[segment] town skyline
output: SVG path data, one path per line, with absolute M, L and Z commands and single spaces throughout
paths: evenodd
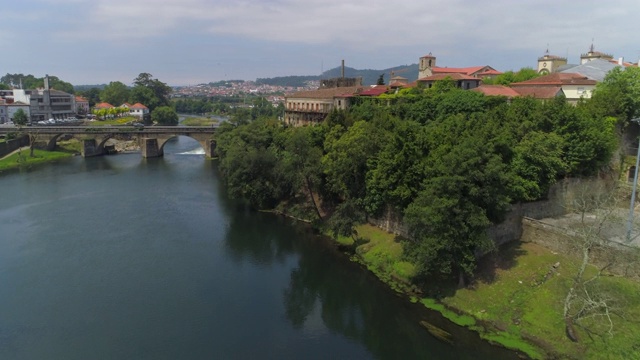
M 151 0 L 36 0 L 29 2 L 15 2 L 4 5 L 0 20 L 4 24 L 0 44 L 7 50 L 0 73 L 23 73 L 41 77 L 48 73 L 76 85 L 102 84 L 117 80 L 129 85 L 138 73 L 146 72 L 172 86 L 178 86 L 224 80 L 249 80 L 294 75 L 319 75 L 324 71 L 340 66 L 342 59 L 348 67 L 359 69 L 381 69 L 417 63 L 419 57 L 431 52 L 438 57 L 439 66 L 458 67 L 489 65 L 500 71 L 517 70 L 523 67 L 535 67 L 537 59 L 548 49 L 551 54 L 566 57 L 570 63 L 578 63 L 581 54 L 587 52 L 592 44 L 596 50 L 636 63 L 640 57 L 640 46 L 636 45 L 633 14 L 640 10 L 640 4 L 632 1 L 582 2 L 579 6 L 545 0 L 513 2 L 505 0 L 477 3 L 443 0 L 386 2 L 375 0 L 366 3 L 347 1 L 249 0 L 238 2 L 195 0 L 160 4 Z

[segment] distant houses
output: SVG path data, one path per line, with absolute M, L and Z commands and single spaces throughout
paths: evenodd
M 134 116 L 142 120 L 149 116 L 149 110 L 145 105 L 138 103 L 131 105 L 127 104 L 125 112 L 121 107 L 117 108 L 109 103 L 99 103 L 90 110 L 89 101 L 85 98 L 54 89 L 49 87 L 49 78 L 47 74 L 44 79 L 44 87 L 40 89 L 20 89 L 0 90 L 0 124 L 12 122 L 14 114 L 20 109 L 26 113 L 31 123 L 36 123 L 40 121 L 59 120 L 74 118 L 78 115 L 83 116 L 96 111 L 107 111 L 103 114 L 107 115 L 109 109 L 119 109 L 110 111 L 109 116 L 120 116 L 125 115 Z
M 413 83 L 403 77 L 391 75 L 390 83 L 386 86 L 377 85 L 373 86 L 346 86 L 341 84 L 353 85 L 354 79 L 345 78 L 343 69 L 343 77 L 323 81 L 323 86 L 317 90 L 301 91 L 285 96 L 285 111 L 284 120 L 288 125 L 301 126 L 319 123 L 334 109 L 347 109 L 356 97 L 376 97 L 386 94 L 392 94 L 403 88 L 419 87 L 432 88 L 438 81 L 449 80 L 458 88 L 482 93 L 488 96 L 500 96 L 510 99 L 516 97 L 531 97 L 545 101 L 563 95 L 569 103 L 575 104 L 581 99 L 587 99 L 591 97 L 597 83 L 603 80 L 607 73 L 616 67 L 640 66 L 638 63 L 625 62 L 623 58 L 614 59 L 613 55 L 595 51 L 592 44 L 588 52 L 581 54 L 580 64 L 569 64 L 566 58 L 550 54 L 548 50 L 538 59 L 536 71 L 542 76 L 525 81 L 512 83 L 508 86 L 483 84 L 484 80 L 493 78 L 503 73 L 488 65 L 458 68 L 437 66 L 437 58 L 430 53 L 419 58 L 419 76 Z
M 142 120 L 149 116 L 149 109 L 144 104 L 138 103 L 132 105 L 126 102 L 121 105 L 117 107 L 109 103 L 103 102 L 95 105 L 93 113 L 100 117 L 110 117 L 127 115 L 136 117 Z

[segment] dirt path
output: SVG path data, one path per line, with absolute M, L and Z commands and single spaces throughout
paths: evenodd
M 26 147 L 22 147 L 11 152 L 3 157 L 0 158 L 0 160 L 2 160 L 18 152 L 19 151 L 23 151 L 27 150 L 27 151 L 31 148 L 28 146 L 24 146 Z

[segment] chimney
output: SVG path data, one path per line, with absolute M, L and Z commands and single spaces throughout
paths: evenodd
M 341 78 L 344 79 L 345 77 L 345 70 L 344 59 L 342 60 L 341 73 Z
M 48 74 L 46 74 L 44 78 L 44 90 L 49 90 L 49 81 Z

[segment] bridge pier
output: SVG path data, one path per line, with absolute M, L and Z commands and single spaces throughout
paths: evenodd
M 95 139 L 84 139 L 82 140 L 82 144 L 81 153 L 82 157 L 90 157 L 103 155 L 103 149 L 98 143 Z
M 203 147 L 205 154 L 206 157 L 213 158 L 217 156 L 216 151 L 215 153 L 216 145 L 217 145 L 214 139 L 208 139 L 206 140 L 200 141 Z
M 147 158 L 154 157 L 163 157 L 163 151 L 162 147 L 159 147 L 158 140 L 157 138 L 140 138 L 139 143 L 141 149 L 141 153 L 143 157 Z

